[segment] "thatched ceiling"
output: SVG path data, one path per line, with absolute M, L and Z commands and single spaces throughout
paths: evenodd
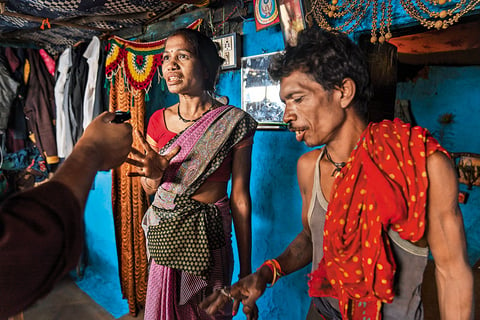
M 58 51 L 67 46 L 98 36 L 111 34 L 131 28 L 140 28 L 170 16 L 202 6 L 211 1 L 197 0 L 172 0 L 168 1 L 148 0 L 13 0 L 0 0 L 0 42 L 3 46 L 16 45 L 41 47 L 53 52 Z

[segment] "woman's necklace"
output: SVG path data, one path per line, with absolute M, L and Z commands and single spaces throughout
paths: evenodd
M 180 103 L 178 103 L 177 108 L 177 110 L 178 118 L 185 123 L 190 123 L 198 121 L 201 118 L 214 107 L 214 103 L 212 103 L 212 104 L 209 109 L 208 109 L 197 118 L 195 119 L 189 120 L 191 119 L 186 119 L 181 115 L 180 110 Z
M 346 164 L 346 162 L 337 162 L 333 161 L 328 151 L 326 145 L 325 148 L 325 152 L 327 160 L 335 166 L 335 168 L 332 173 L 331 176 L 336 176 L 342 169 Z

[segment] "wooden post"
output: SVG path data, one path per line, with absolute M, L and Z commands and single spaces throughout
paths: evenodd
M 367 55 L 369 63 L 370 75 L 373 88 L 374 94 L 368 108 L 369 116 L 369 121 L 378 122 L 385 119 L 393 119 L 396 95 L 397 77 L 397 65 L 398 63 L 397 48 L 387 42 L 381 44 L 377 43 L 374 44 L 370 43 L 369 36 L 361 39 L 360 45 Z

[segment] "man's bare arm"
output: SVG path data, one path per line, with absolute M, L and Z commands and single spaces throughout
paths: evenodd
M 438 294 L 440 313 L 442 319 L 473 319 L 473 279 L 472 270 L 468 262 L 462 214 L 458 205 L 458 185 L 457 178 L 453 163 L 444 154 L 437 152 L 428 158 L 427 163 L 429 182 L 427 216 L 427 238 L 435 263 L 435 272 Z
M 282 268 L 282 270 L 285 274 L 289 274 L 294 272 L 302 268 L 311 263 L 312 259 L 312 242 L 309 234 L 304 228 L 289 245 L 283 253 L 276 259 L 279 263 Z

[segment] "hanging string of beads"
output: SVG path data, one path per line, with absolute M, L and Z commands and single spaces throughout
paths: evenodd
M 377 20 L 378 10 L 378 5 L 377 1 L 375 1 L 373 2 L 372 13 L 372 22 L 371 35 L 370 42 L 372 43 L 376 43 L 378 39 L 377 36 L 377 24 L 378 18 Z
M 348 5 L 348 7 L 351 7 L 356 3 L 352 2 L 347 2 L 343 3 L 340 5 L 338 4 L 338 0 L 332 0 L 331 5 L 326 1 L 322 0 L 320 2 L 322 9 L 323 12 L 327 14 L 329 18 L 333 18 L 337 19 L 342 17 L 352 10 L 353 9 L 346 9 Z
M 392 20 L 392 7 L 391 0 L 388 0 L 388 7 L 386 1 L 381 2 L 381 11 L 380 30 L 380 37 L 378 38 L 378 42 L 382 44 L 386 41 L 389 41 L 392 37 L 392 35 L 390 31 L 390 28 Z M 372 28 L 373 30 L 373 25 Z
M 371 43 L 377 43 L 375 42 L 383 43 L 390 40 L 392 36 L 390 29 L 392 21 L 392 5 L 391 0 L 388 0 L 388 5 L 385 0 L 381 3 L 380 24 L 379 33 L 379 37 L 377 37 L 378 10 L 378 2 L 374 1 L 372 5 L 372 18 L 371 37 L 370 39 Z
M 392 34 L 390 29 L 392 24 L 392 20 L 393 10 L 392 0 L 388 0 L 387 13 L 387 32 L 385 35 L 385 40 L 388 41 L 392 38 Z
M 385 25 L 386 7 L 385 2 L 382 2 L 381 5 L 381 11 L 380 30 L 380 36 L 378 40 L 380 44 L 385 42 Z
M 354 31 L 363 21 L 367 13 L 371 9 L 372 20 L 371 31 L 371 41 L 372 43 L 389 41 L 392 37 L 390 28 L 392 24 L 393 7 L 392 0 L 311 0 L 311 8 L 306 14 L 306 20 L 312 25 L 314 20 L 319 26 L 327 30 L 335 30 L 344 32 L 348 34 Z M 445 29 L 458 22 L 461 17 L 480 6 L 480 0 L 399 0 L 404 11 L 423 26 L 429 29 L 435 28 L 439 30 Z
M 327 30 L 335 30 L 347 33 L 354 31 L 363 20 L 373 0 L 362 0 L 344 1 L 342 5 L 338 5 L 338 0 L 332 0 L 330 4 L 325 0 L 314 0 L 310 11 L 306 15 L 307 20 L 313 17 L 319 26 Z M 339 23 L 335 19 L 340 20 L 344 19 L 343 23 Z
M 424 4 L 421 0 L 414 1 L 400 0 L 400 2 L 404 10 L 412 17 L 418 21 L 421 25 L 430 29 L 435 28 L 438 30 L 447 28 L 457 22 L 462 16 L 471 11 L 480 4 L 480 0 L 468 0 L 461 0 L 453 7 L 449 9 L 440 8 L 439 10 L 433 11 Z M 446 4 L 446 0 L 439 0 L 437 1 L 433 0 L 433 6 L 442 6 Z

